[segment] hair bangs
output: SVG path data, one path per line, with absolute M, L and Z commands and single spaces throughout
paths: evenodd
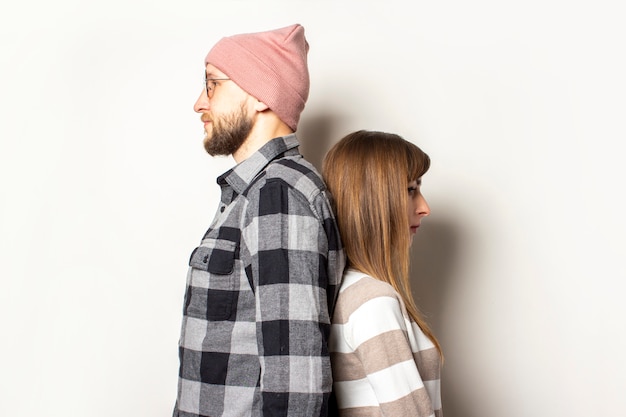
M 419 179 L 430 169 L 430 157 L 416 145 L 407 141 L 406 143 L 407 173 L 407 177 L 409 182 Z

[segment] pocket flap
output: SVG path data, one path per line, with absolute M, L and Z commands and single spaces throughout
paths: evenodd
M 201 246 L 195 248 L 190 257 L 189 266 L 198 269 L 207 271 L 211 273 L 223 275 L 232 273 L 235 259 L 237 246 L 236 242 L 224 240 L 210 240 L 206 239 Z

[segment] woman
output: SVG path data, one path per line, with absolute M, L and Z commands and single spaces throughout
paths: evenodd
M 430 214 L 430 209 L 420 191 L 421 178 L 429 168 L 430 158 L 415 145 L 394 134 L 371 131 L 357 131 L 346 136 L 329 151 L 323 163 L 323 176 L 333 197 L 340 232 L 348 262 L 332 320 L 330 346 L 336 401 L 341 416 L 442 416 L 440 389 L 440 368 L 442 357 L 439 344 L 419 312 L 413 299 L 409 279 L 409 247 L 422 219 Z

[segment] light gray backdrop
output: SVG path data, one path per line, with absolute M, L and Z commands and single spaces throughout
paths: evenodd
M 623 14 L 615 1 L 354 1 L 120 1 L 36 0 L 27 2 L 2 2 L 0 13 L 0 335 L 0 416 L 170 416 L 176 390 L 178 337 L 187 260 L 211 220 L 219 197 L 215 177 L 234 164 L 230 158 L 212 159 L 202 149 L 202 126 L 191 108 L 202 87 L 204 54 L 221 36 L 281 27 L 297 22 L 304 24 L 310 45 L 311 94 L 300 125 L 304 153 L 317 165 L 332 142 L 355 129 L 375 129 L 398 133 L 421 146 L 433 158 L 432 170 L 425 176 L 423 190 L 433 209 L 413 247 L 415 294 L 441 339 L 446 355 L 443 390 L 446 417 L 626 416 L 624 261 L 624 164 L 625 66 Z

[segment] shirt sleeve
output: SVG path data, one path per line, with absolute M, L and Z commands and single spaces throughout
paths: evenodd
M 260 189 L 258 212 L 249 214 L 254 216 L 246 233 L 248 238 L 257 240 L 248 243 L 251 261 L 246 270 L 255 293 L 257 342 L 261 369 L 260 386 L 264 416 L 289 416 L 293 415 L 314 416 L 326 415 L 328 397 L 332 386 L 332 381 L 327 343 L 330 326 L 328 302 L 326 293 L 328 282 L 328 241 L 322 220 L 305 197 L 283 181 L 272 178 Z
M 397 295 L 384 295 L 369 299 L 353 312 L 346 326 L 346 334 L 357 359 L 361 364 L 367 380 L 382 411 L 385 416 L 412 416 L 423 417 L 434 416 L 432 404 L 417 366 L 407 333 L 410 322 L 403 312 L 403 307 Z M 359 395 L 356 393 L 348 393 L 345 395 Z

